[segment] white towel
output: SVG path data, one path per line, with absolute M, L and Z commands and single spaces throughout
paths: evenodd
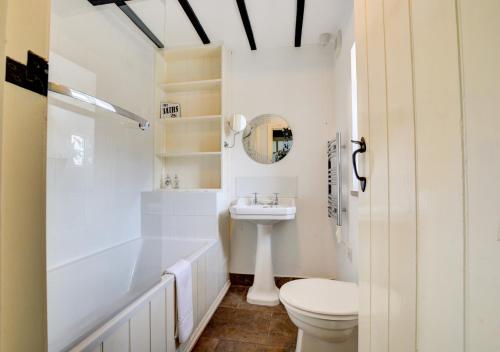
M 194 327 L 192 285 L 192 279 L 191 262 L 182 259 L 168 269 L 168 272 L 175 276 L 176 301 L 177 319 L 177 329 L 179 340 L 181 344 L 189 339 Z
M 338 244 L 339 242 L 339 245 L 342 241 L 341 226 L 337 225 L 336 232 L 336 238 Z

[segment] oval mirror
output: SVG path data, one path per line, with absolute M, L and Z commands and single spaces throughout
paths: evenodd
M 258 162 L 264 164 L 270 164 L 278 162 L 284 158 L 290 151 L 293 145 L 293 135 L 288 123 L 285 119 L 279 116 L 271 114 L 264 114 L 256 117 L 249 122 L 243 133 L 242 142 L 245 150 L 249 157 Z
M 230 129 L 235 133 L 239 133 L 243 131 L 246 128 L 247 124 L 246 118 L 244 115 L 240 114 L 233 114 L 233 115 L 228 121 Z

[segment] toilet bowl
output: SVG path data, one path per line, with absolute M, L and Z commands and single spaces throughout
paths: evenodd
M 279 297 L 285 307 L 290 318 L 299 329 L 296 352 L 357 352 L 358 298 L 358 289 L 356 284 L 346 282 L 324 279 L 302 279 L 291 281 L 281 287 Z

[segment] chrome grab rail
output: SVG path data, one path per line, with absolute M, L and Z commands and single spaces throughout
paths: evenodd
M 55 93 L 73 98 L 78 100 L 98 107 L 111 112 L 116 113 L 122 116 L 135 121 L 139 123 L 139 127 L 143 130 L 147 130 L 150 126 L 150 122 L 147 120 L 131 112 L 120 107 L 105 101 L 92 96 L 88 94 L 65 86 L 54 82 L 49 82 L 48 90 Z

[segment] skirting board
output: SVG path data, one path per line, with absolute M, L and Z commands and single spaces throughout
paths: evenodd
M 186 344 L 184 349 L 178 349 L 177 352 L 191 352 L 213 315 L 221 302 L 225 296 L 231 285 L 231 282 L 228 280 L 223 287 L 211 306 L 198 325 L 197 329 L 193 332 L 189 340 Z
M 232 285 L 239 286 L 251 286 L 253 285 L 254 275 L 252 274 L 246 274 L 230 273 L 230 280 Z M 296 280 L 302 278 L 294 277 L 275 277 L 275 283 L 278 288 L 279 288 L 286 283 L 290 281 Z

